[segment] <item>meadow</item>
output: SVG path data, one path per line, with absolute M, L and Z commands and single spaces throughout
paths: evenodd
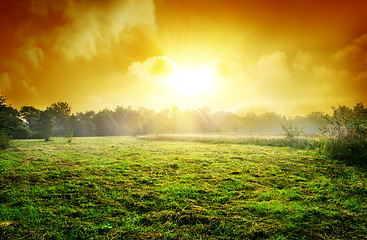
M 259 146 L 248 142 L 219 140 L 203 141 L 185 141 L 164 139 L 127 137 L 74 138 L 70 144 L 63 138 L 54 138 L 48 142 L 41 140 L 13 140 L 10 148 L 0 151 L 0 235 L 2 239 L 367 239 L 367 180 L 366 169 L 356 166 L 349 166 L 337 161 L 326 158 L 318 150 L 300 149 L 277 146 Z

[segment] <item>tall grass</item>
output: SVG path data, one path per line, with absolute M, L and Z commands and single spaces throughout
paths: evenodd
M 344 161 L 350 164 L 367 165 L 367 139 L 359 140 L 345 140 L 341 141 L 337 139 L 324 139 L 324 151 L 328 157 Z
M 265 136 L 267 135 L 259 136 L 233 135 L 209 135 L 199 134 L 195 135 L 191 134 L 167 134 L 165 135 L 156 135 L 142 136 L 138 138 L 146 140 L 165 141 L 175 141 L 198 142 L 218 143 L 239 144 L 250 144 L 262 146 L 283 147 L 290 147 L 300 149 L 305 149 L 314 144 L 313 142 L 317 139 L 306 137 L 301 137 L 291 138 L 280 136 Z

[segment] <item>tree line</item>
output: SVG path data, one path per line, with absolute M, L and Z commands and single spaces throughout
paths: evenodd
M 7 97 L 0 93 L 0 148 L 5 148 L 9 143 L 9 139 L 26 139 L 31 138 L 48 140 L 53 136 L 66 137 L 71 141 L 72 137 L 111 136 L 138 135 L 177 133 L 203 133 L 218 132 L 257 133 L 283 133 L 292 141 L 302 133 L 310 134 L 321 133 L 321 139 L 314 145 L 321 149 L 331 157 L 339 159 L 353 159 L 367 164 L 367 110 L 361 102 L 351 108 L 344 106 L 332 107 L 333 111 L 331 115 L 320 112 L 313 112 L 305 116 L 298 116 L 291 119 L 272 112 L 257 114 L 251 112 L 241 116 L 237 115 L 232 112 L 220 111 L 214 112 L 205 107 L 193 110 L 192 109 L 182 110 L 175 105 L 163 109 L 159 112 L 141 107 L 134 109 L 127 107 L 118 106 L 114 110 L 106 109 L 97 112 L 91 111 L 72 113 L 70 105 L 66 102 L 57 102 L 42 110 L 32 106 L 24 106 L 17 110 L 7 103 Z
M 52 103 L 50 106 L 43 110 L 30 106 L 24 106 L 17 110 L 7 103 L 7 98 L 1 94 L 0 103 L 0 126 L 2 134 L 9 136 L 14 139 L 41 138 L 48 140 L 53 136 L 71 136 L 80 137 L 103 136 L 143 135 L 152 134 L 175 133 L 196 133 L 219 132 L 264 133 L 282 133 L 282 124 L 292 121 L 295 126 L 302 127 L 305 133 L 315 133 L 319 131 L 319 128 L 325 125 L 325 120 L 321 117 L 322 113 L 315 112 L 303 117 L 299 116 L 291 119 L 272 112 L 261 114 L 249 113 L 243 116 L 239 116 L 231 112 L 221 111 L 213 112 L 208 108 L 204 107 L 196 110 L 182 110 L 174 105 L 169 108 L 165 108 L 158 112 L 141 107 L 134 109 L 127 107 L 117 106 L 114 110 L 106 109 L 97 112 L 93 111 L 80 112 L 72 114 L 70 105 L 66 102 L 60 102 Z

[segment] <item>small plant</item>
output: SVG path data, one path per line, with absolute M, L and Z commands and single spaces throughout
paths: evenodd
M 285 131 L 285 136 L 290 139 L 294 139 L 299 136 L 303 133 L 303 128 L 294 127 L 291 121 L 287 124 L 281 124 L 282 129 Z
M 291 147 L 303 149 L 308 147 L 309 146 L 311 141 L 309 139 L 305 138 L 304 139 L 298 138 L 303 132 L 303 128 L 298 128 L 300 127 L 293 126 L 292 122 L 290 122 L 286 124 L 281 124 L 282 129 L 285 131 L 285 135 L 286 139 L 284 139 L 285 145 Z
M 107 231 L 106 230 L 112 229 L 112 226 L 108 223 L 104 222 L 102 226 L 99 228 L 103 231 Z
M 65 136 L 64 136 L 68 143 L 71 143 L 72 142 L 73 134 L 74 136 L 73 131 L 71 128 L 67 128 L 65 132 Z

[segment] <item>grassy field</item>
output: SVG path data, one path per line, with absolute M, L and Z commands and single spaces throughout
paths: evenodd
M 14 140 L 11 148 L 0 152 L 0 238 L 9 239 L 367 239 L 367 181 L 366 170 L 329 160 L 323 157 L 315 151 L 243 144 L 206 142 L 152 141 L 128 137 L 108 137 L 104 138 L 74 138 L 71 144 L 61 137 L 49 142 L 38 140 Z

